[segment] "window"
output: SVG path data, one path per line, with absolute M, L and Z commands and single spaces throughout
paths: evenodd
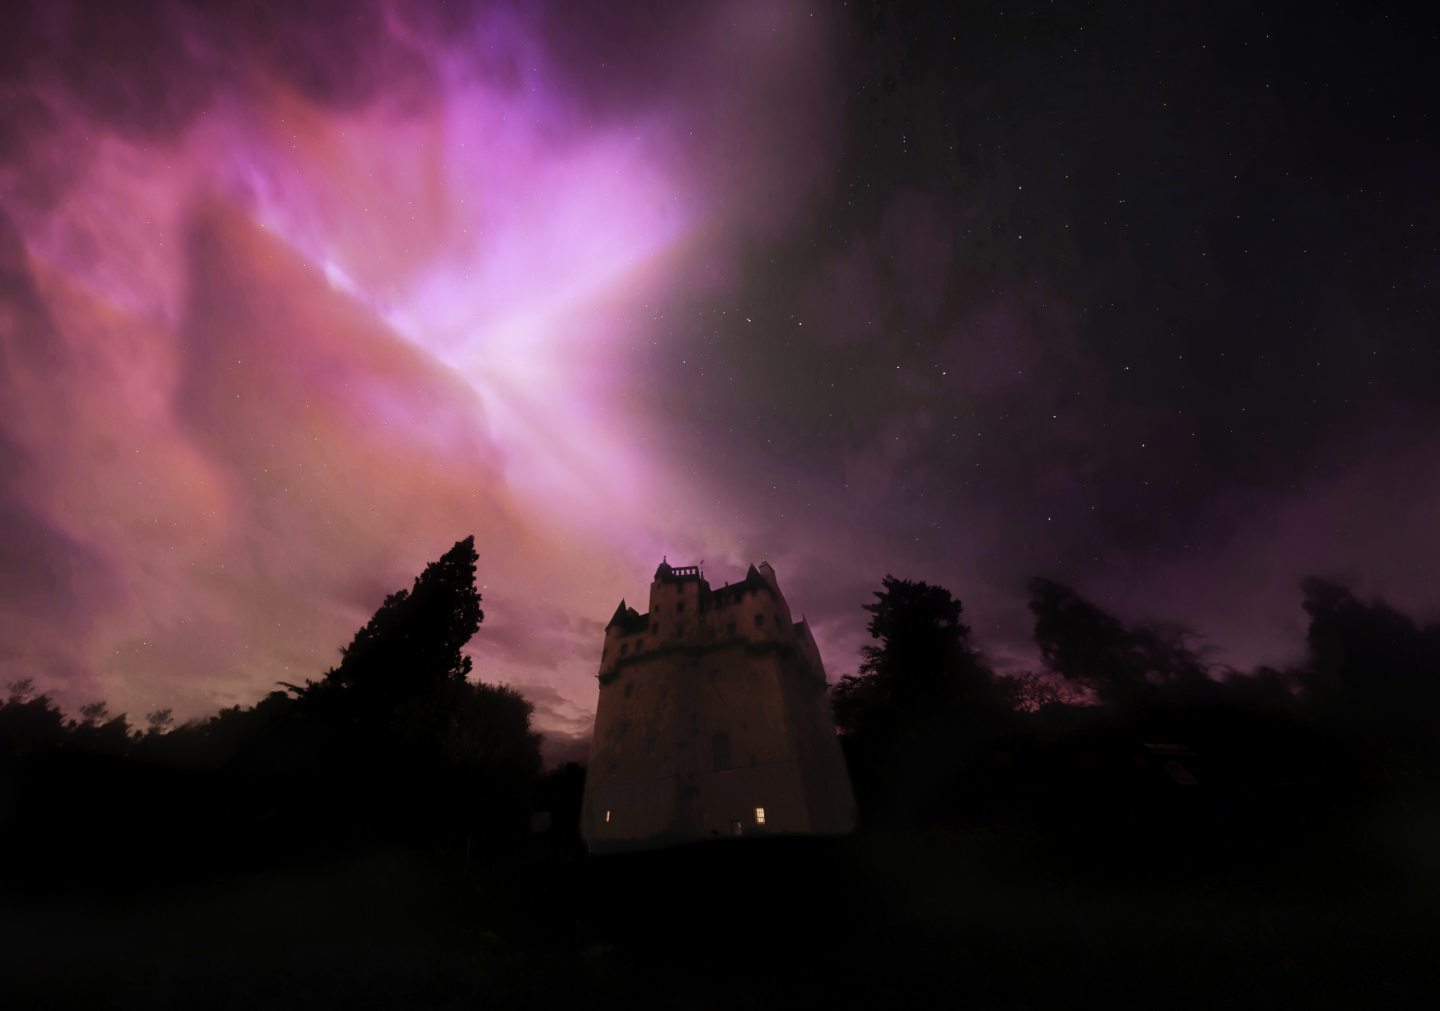
M 686 627 L 684 623 L 677 624 L 676 633 L 677 637 L 682 637 L 685 635 Z
M 676 607 L 676 613 L 684 613 L 686 605 L 684 600 L 677 602 Z
M 737 819 L 732 821 L 732 835 L 739 836 L 743 835 L 743 823 Z
M 755 807 L 755 823 L 758 825 L 764 825 L 766 822 L 765 807 Z
M 730 621 L 727 626 L 727 630 L 729 635 L 735 635 L 737 630 L 736 622 Z
M 648 736 L 645 740 L 645 752 L 647 756 L 654 756 L 656 749 L 656 738 L 653 736 Z
M 632 683 L 626 683 L 624 687 L 624 693 L 623 691 L 624 698 L 628 699 L 632 697 L 634 686 Z
M 604 812 L 604 820 L 607 824 L 611 822 L 612 818 L 612 811 L 608 809 Z
M 755 628 L 759 628 L 763 627 L 765 620 L 765 614 L 756 614 L 754 617 Z
M 714 771 L 722 771 L 727 770 L 731 767 L 730 754 L 730 742 L 728 734 L 722 732 L 714 735 L 712 741 Z
M 620 652 L 620 656 L 626 656 L 629 651 L 629 645 L 627 642 L 626 644 L 622 644 Z

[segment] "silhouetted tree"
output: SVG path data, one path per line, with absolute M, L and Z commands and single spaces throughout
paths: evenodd
M 13 683 L 0 709 L 0 848 L 73 859 L 101 824 L 112 838 L 104 854 L 115 861 L 208 859 L 218 852 L 309 852 L 371 841 L 465 841 L 467 849 L 526 830 L 531 786 L 541 767 L 539 736 L 530 729 L 531 704 L 512 688 L 472 682 L 472 660 L 462 651 L 482 620 L 473 538 L 465 538 L 424 570 L 409 589 L 391 594 L 342 652 L 341 662 L 318 680 L 271 693 L 249 708 L 233 707 L 176 728 L 168 708 L 148 714 L 147 733 L 134 733 L 125 715 L 112 715 L 103 701 L 87 705 L 71 720 L 28 679 Z M 5 798 L 6 785 L 21 784 L 18 804 Z
M 309 766 L 316 777 L 310 789 L 364 814 L 371 825 L 467 825 L 522 820 L 529 782 L 540 770 L 539 737 L 530 730 L 531 704 L 510 688 L 471 683 L 472 661 L 462 650 L 484 618 L 474 580 L 477 558 L 472 537 L 467 537 L 426 568 L 410 589 L 392 593 L 342 652 L 342 661 L 319 681 L 295 689 L 297 707 L 291 713 L 279 699 L 271 703 L 262 751 L 273 763 Z
M 863 808 L 880 817 L 933 817 L 963 766 L 1001 727 L 1005 709 L 988 668 L 970 641 L 970 630 L 961 620 L 962 604 L 944 587 L 886 576 L 874 603 L 864 606 L 871 616 L 868 628 L 876 643 L 864 646 L 858 673 L 841 678 L 831 700 Z
M 1307 635 L 1308 656 L 1302 682 L 1318 717 L 1327 724 L 1360 735 L 1380 751 L 1418 759 L 1434 767 L 1440 766 L 1440 750 L 1435 742 L 1440 735 L 1440 627 L 1433 625 L 1423 628 L 1382 600 L 1360 601 L 1348 587 L 1312 577 L 1303 583 L 1304 608 L 1311 619 Z
M 1183 627 L 1154 624 L 1129 627 L 1064 585 L 1039 577 L 1030 582 L 1030 608 L 1035 617 L 1035 639 L 1049 668 L 1080 689 L 1092 692 L 1099 701 L 1123 705 L 1141 704 L 1185 690 L 1201 690 L 1209 681 L 1210 667 L 1193 643 L 1194 635 Z
M 864 606 L 872 615 L 867 628 L 878 644 L 862 646 L 862 662 L 856 675 L 843 677 L 837 688 L 837 719 L 842 731 L 855 731 L 868 714 L 890 709 L 901 720 L 916 720 L 939 710 L 948 711 L 960 706 L 993 709 L 996 699 L 991 674 L 970 641 L 970 628 L 961 622 L 962 604 L 945 588 L 886 576 L 874 603 Z
M 123 714 L 112 716 L 106 703 L 100 700 L 80 707 L 81 720 L 71 720 L 67 725 L 69 747 L 78 750 L 118 756 L 127 753 L 131 740 L 131 727 L 127 716 Z
M 65 716 L 47 693 L 35 694 L 33 679 L 24 678 L 9 683 L 7 700 L 0 707 L 0 757 L 15 757 L 56 749 L 66 738 Z
M 1013 711 L 1026 713 L 1035 712 L 1047 706 L 1063 703 L 1066 699 L 1053 680 L 1033 671 L 1022 671 L 1016 673 L 996 676 L 995 683 L 998 695 Z
M 462 681 L 471 673 L 472 661 L 461 651 L 482 622 L 481 598 L 474 584 L 477 559 L 473 536 L 461 540 L 417 577 L 410 591 L 401 590 L 388 596 L 375 614 L 342 651 L 342 663 L 325 674 L 326 681 L 353 689 L 360 695 L 393 701 L 418 693 L 428 686 L 445 681 Z

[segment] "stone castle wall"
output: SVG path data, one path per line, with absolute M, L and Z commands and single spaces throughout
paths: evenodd
M 752 570 L 744 583 L 712 591 L 698 573 L 669 578 L 663 565 L 651 589 L 649 610 L 643 615 L 621 606 L 607 631 L 599 672 L 600 687 L 581 831 L 597 852 L 696 839 L 797 833 L 838 834 L 854 828 L 854 804 L 830 717 L 823 666 L 807 625 L 795 624 L 769 565 Z

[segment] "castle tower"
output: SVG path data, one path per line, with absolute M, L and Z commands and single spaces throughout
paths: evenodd
M 697 566 L 673 567 L 662 561 L 650 587 L 648 611 L 641 613 L 621 601 L 606 629 L 598 677 L 599 693 L 580 828 L 593 853 L 616 852 L 718 837 L 847 833 L 855 827 L 855 806 L 829 708 L 823 664 L 807 623 L 794 621 L 769 563 L 750 567 L 743 581 L 713 590 Z

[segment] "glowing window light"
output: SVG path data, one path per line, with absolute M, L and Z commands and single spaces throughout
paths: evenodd
M 604 814 L 604 820 L 607 824 L 611 822 L 612 818 L 612 810 L 607 809 Z
M 764 825 L 766 820 L 765 809 L 762 807 L 755 807 L 755 821 L 757 825 Z

